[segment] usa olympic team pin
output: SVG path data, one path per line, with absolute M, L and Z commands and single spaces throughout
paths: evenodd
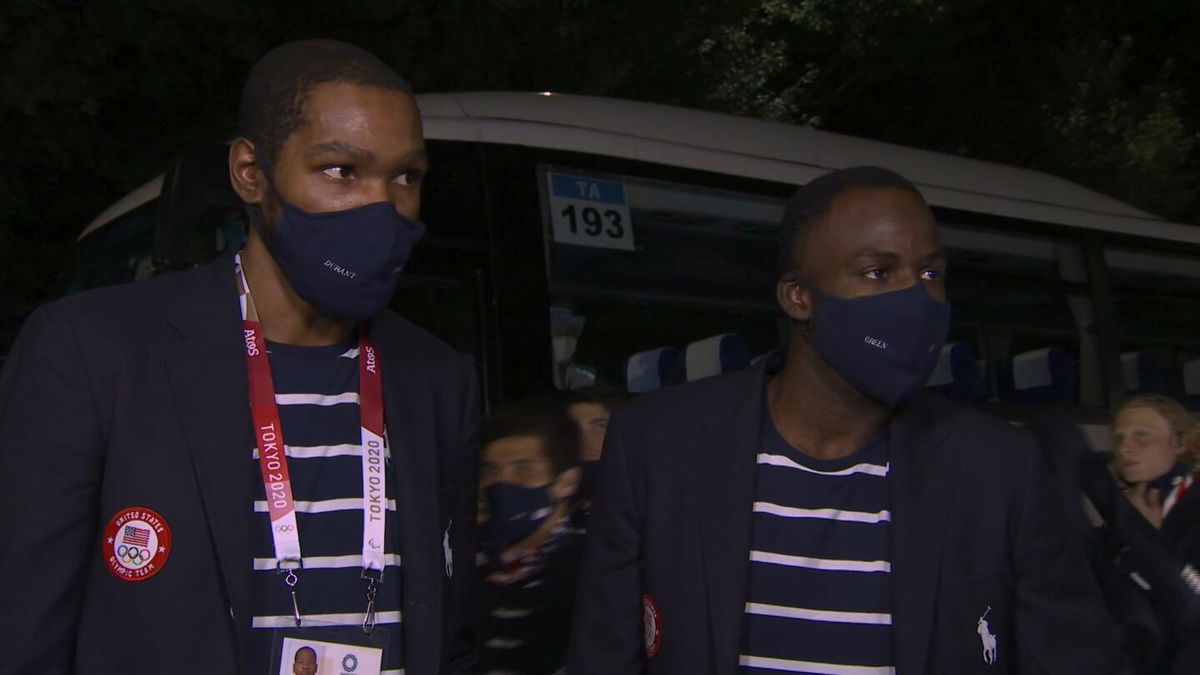
M 647 658 L 654 658 L 660 649 L 662 626 L 660 610 L 650 594 L 643 594 L 643 629 L 644 647 Z
M 158 573 L 162 568 L 169 555 L 171 547 L 171 532 L 164 519 L 153 510 L 143 507 L 130 507 L 120 511 L 111 518 L 105 529 L 102 541 L 102 553 L 109 571 L 120 579 L 130 582 L 144 581 Z

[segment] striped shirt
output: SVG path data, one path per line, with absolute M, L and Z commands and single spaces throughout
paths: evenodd
M 890 533 L 890 505 L 888 453 L 886 435 L 845 459 L 817 460 L 794 449 L 778 431 L 767 413 L 763 414 L 762 449 L 758 455 L 747 597 L 740 663 L 742 673 L 825 673 L 851 675 L 893 674 L 891 638 Z
M 267 342 L 267 346 L 296 508 L 303 563 L 296 589 L 304 627 L 295 635 L 290 593 L 276 569 L 269 516 L 261 481 L 257 448 L 251 449 L 251 464 L 258 486 L 253 511 L 253 624 L 250 673 L 279 672 L 271 667 L 272 647 L 277 631 L 315 641 L 340 642 L 347 629 L 334 626 L 361 627 L 366 614 L 366 582 L 362 580 L 362 477 L 357 342 L 328 347 L 305 347 Z M 395 675 L 402 672 L 401 582 L 395 485 L 390 471 L 386 472 L 387 507 L 384 581 L 376 597 L 376 626 L 370 637 L 384 640 L 383 672 Z

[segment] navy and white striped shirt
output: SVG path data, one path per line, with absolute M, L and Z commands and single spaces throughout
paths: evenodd
M 812 458 L 794 449 L 778 432 L 768 412 L 763 412 L 762 447 L 758 456 L 747 599 L 740 665 L 742 673 L 830 673 L 850 675 L 893 674 L 891 645 L 890 514 L 889 468 L 886 435 L 846 458 L 825 461 Z
M 359 577 L 362 569 L 362 478 L 357 341 L 328 347 L 305 347 L 267 342 L 267 346 L 296 508 L 303 564 L 296 590 L 304 624 L 301 637 L 317 641 L 339 642 L 334 625 L 361 627 L 366 611 L 366 582 Z M 253 641 L 249 673 L 268 673 L 275 629 L 294 629 L 290 593 L 276 570 L 268 509 L 260 480 L 254 507 Z M 384 639 L 383 673 L 393 675 L 402 674 L 401 583 L 395 484 L 388 470 L 384 582 L 376 597 L 376 626 L 371 636 Z M 252 472 L 259 478 L 258 451 L 252 449 Z

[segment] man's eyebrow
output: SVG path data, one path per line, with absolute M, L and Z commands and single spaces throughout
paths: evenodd
M 364 148 L 338 141 L 333 141 L 316 144 L 306 154 L 309 156 L 313 156 L 329 154 L 338 154 L 347 155 L 361 161 L 372 161 L 375 157 L 374 153 Z

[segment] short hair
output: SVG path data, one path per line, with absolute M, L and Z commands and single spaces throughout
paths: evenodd
M 1121 402 L 1114 413 L 1114 417 L 1127 409 L 1138 408 L 1148 408 L 1159 414 L 1167 423 L 1172 435 L 1178 436 L 1185 451 L 1181 459 L 1191 471 L 1200 468 L 1200 419 L 1176 400 L 1168 396 L 1155 393 L 1144 393 L 1132 396 Z
M 580 433 L 577 425 L 567 414 L 565 405 L 560 400 L 549 398 L 539 398 L 507 405 L 497 410 L 484 422 L 481 447 L 498 440 L 518 436 L 532 436 L 541 439 L 544 456 L 556 477 L 565 471 L 577 467 L 580 462 Z
M 627 402 L 629 398 L 623 391 L 611 385 L 600 383 L 567 392 L 563 395 L 565 405 L 568 410 L 571 406 L 582 403 L 593 403 L 601 406 L 610 414 Z
M 298 659 L 299 654 L 303 651 L 307 651 L 311 653 L 316 660 L 316 652 L 314 648 L 306 645 L 299 648 L 294 652 L 293 659 L 294 664 Z
M 238 134 L 254 143 L 257 159 L 267 173 L 271 170 L 286 140 L 303 125 L 305 104 L 312 89 L 321 84 L 332 82 L 377 87 L 409 95 L 414 94 L 408 82 L 387 65 L 366 51 L 352 44 L 327 39 L 288 42 L 266 53 L 251 69 L 242 92 L 238 115 Z
M 839 196 L 854 189 L 867 188 L 892 188 L 907 191 L 922 199 L 920 191 L 909 181 L 894 171 L 877 166 L 858 166 L 824 174 L 796 190 L 789 199 L 782 218 L 778 234 L 778 273 L 783 275 L 798 269 L 803 256 L 804 243 L 815 224 L 827 215 L 834 200 Z

